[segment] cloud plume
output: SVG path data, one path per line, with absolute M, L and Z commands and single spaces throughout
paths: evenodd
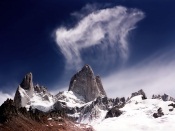
M 110 97 L 115 97 L 119 96 L 120 97 L 124 96 L 126 97 L 130 96 L 131 93 L 140 90 L 138 89 L 143 89 L 150 98 L 153 94 L 162 94 L 166 93 L 173 97 L 175 97 L 174 93 L 175 91 L 175 71 L 174 73 L 175 67 L 175 62 L 174 57 L 172 57 L 175 51 L 175 50 L 169 50 L 165 52 L 160 52 L 144 60 L 138 64 L 132 67 L 121 70 L 103 78 L 102 79 L 105 88 L 107 92 Z
M 120 58 L 124 61 L 127 60 L 129 51 L 128 46 L 128 42 L 127 38 L 130 30 L 134 29 L 136 27 L 136 23 L 141 20 L 144 16 L 144 13 L 137 9 L 128 9 L 124 7 L 120 6 L 114 6 L 116 7 L 103 9 L 96 10 L 87 15 L 78 21 L 78 22 L 75 26 L 71 28 L 61 27 L 56 30 L 56 42 L 65 58 L 67 63 L 67 65 L 71 65 L 71 67 L 80 67 L 83 62 L 81 54 L 81 51 L 96 46 L 101 49 L 101 50 L 104 53 L 100 53 L 105 56 L 105 55 L 114 54 L 113 56 L 115 56 L 116 52 L 119 58 Z M 115 58 L 109 58 L 112 59 L 116 59 L 117 57 L 113 57 Z M 109 59 L 108 56 L 107 59 Z

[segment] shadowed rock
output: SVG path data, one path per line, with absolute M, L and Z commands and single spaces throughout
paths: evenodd
M 162 99 L 164 101 L 171 101 L 175 102 L 175 99 L 172 97 L 166 94 L 162 95 L 154 95 L 153 93 L 152 98 L 153 99 Z
M 27 95 L 28 93 L 29 97 L 33 97 L 32 96 L 34 92 L 33 79 L 32 73 L 31 72 L 27 74 L 23 79 L 20 85 L 20 87 L 24 89 L 25 90 L 27 90 Z
M 19 107 L 17 108 L 23 107 L 30 102 L 30 97 L 32 97 L 34 92 L 33 81 L 32 73 L 28 73 L 23 79 L 20 85 L 19 85 L 15 94 L 14 101 L 16 107 Z
M 169 104 L 168 106 L 173 106 L 171 107 L 175 108 L 175 104 L 173 103 Z
M 162 117 L 164 114 L 162 110 L 162 108 L 159 108 L 157 111 L 157 113 L 154 113 L 153 116 L 155 118 Z
M 50 98 L 52 98 L 52 95 L 48 92 L 46 87 L 42 86 L 39 86 L 38 83 L 35 87 L 33 84 L 33 78 L 32 73 L 28 73 L 23 79 L 21 83 L 18 87 L 15 94 L 14 100 L 15 106 L 19 108 L 21 107 L 25 107 L 26 105 L 30 105 L 31 103 L 31 99 L 32 97 L 37 95 L 39 97 L 44 101 L 50 101 L 49 97 Z
M 23 89 L 27 90 L 31 90 L 29 89 L 33 88 L 33 80 L 32 73 L 28 73 L 24 78 L 21 83 L 20 85 Z
M 131 94 L 131 98 L 135 96 L 142 95 L 142 99 L 145 100 L 143 99 L 147 99 L 145 92 L 141 89 L 142 90 L 140 90 L 137 92 L 135 92 Z
M 172 103 L 167 106 L 170 106 L 173 108 L 169 109 L 169 111 L 173 111 L 175 107 L 175 104 L 173 103 Z
M 122 113 L 123 112 L 118 109 L 120 108 L 114 107 L 108 111 L 105 118 L 114 117 L 119 117 Z
M 23 107 L 27 104 L 30 103 L 30 97 L 29 96 L 24 89 L 19 86 L 17 89 L 16 94 L 15 92 L 14 102 L 16 107 L 21 108 L 19 107 Z
M 104 90 L 101 80 L 99 76 L 95 76 L 93 72 L 93 71 L 89 65 L 85 65 L 82 69 L 82 70 L 75 74 L 72 78 L 70 82 L 69 89 L 67 90 L 72 91 L 77 94 L 81 96 L 85 99 L 85 102 L 88 102 L 93 100 L 99 96 L 106 96 L 106 92 Z

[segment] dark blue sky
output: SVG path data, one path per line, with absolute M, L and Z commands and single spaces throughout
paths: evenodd
M 68 81 L 75 71 L 70 71 L 65 73 L 65 59 L 56 44 L 54 36 L 54 31 L 62 25 L 71 26 L 72 24 L 76 24 L 77 21 L 71 17 L 71 13 L 80 11 L 86 4 L 99 4 L 101 8 L 106 8 L 121 5 L 128 8 L 136 8 L 142 10 L 146 17 L 138 23 L 136 28 L 129 37 L 130 45 L 129 44 L 130 52 L 130 56 L 126 66 L 132 66 L 136 64 L 157 52 L 165 48 L 175 48 L 174 44 L 175 34 L 175 1 L 171 0 L 37 0 L 1 0 L 0 3 L 0 90 L 3 92 L 8 92 L 16 90 L 17 86 L 21 81 L 24 75 L 29 72 L 33 72 L 35 83 L 39 83 L 48 87 L 50 90 L 54 88 L 60 88 L 64 85 L 69 85 Z M 100 65 L 92 63 L 92 66 L 97 74 L 104 75 L 111 71 L 116 70 L 115 66 L 109 69 L 106 67 L 101 70 Z M 88 62 L 86 55 L 84 63 Z

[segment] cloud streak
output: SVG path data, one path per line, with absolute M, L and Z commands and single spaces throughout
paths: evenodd
M 136 23 L 142 19 L 143 19 L 144 15 L 144 13 L 137 9 L 128 9 L 124 7 L 120 6 L 114 6 L 116 7 L 103 9 L 96 10 L 87 15 L 78 21 L 78 22 L 75 26 L 71 28 L 61 27 L 56 30 L 56 42 L 60 49 L 66 60 L 67 65 L 71 65 L 71 67 L 76 67 L 76 68 L 84 64 L 82 58 L 81 52 L 91 47 L 98 46 L 103 53 L 101 53 L 105 58 L 109 59 L 109 55 L 110 54 L 115 54 L 113 58 L 110 58 L 110 59 L 114 59 L 121 58 L 125 62 L 128 58 L 129 51 L 128 46 L 128 42 L 127 38 L 130 30 L 134 29 L 136 27 Z
M 0 105 L 8 98 L 9 98 L 13 99 L 14 93 L 13 95 L 5 93 L 4 94 L 1 90 L 0 92 Z
M 175 61 L 173 57 L 172 57 L 175 51 L 169 51 L 165 53 L 160 52 L 153 56 L 139 63 L 139 64 L 129 68 L 121 70 L 103 78 L 102 79 L 105 88 L 107 92 L 110 97 L 124 96 L 126 97 L 130 96 L 131 93 L 140 90 L 138 89 L 143 89 L 150 98 L 153 94 L 161 94 L 166 93 L 172 96 L 173 97 L 175 97 L 174 93 L 175 91 L 175 71 L 174 73 L 175 67 Z

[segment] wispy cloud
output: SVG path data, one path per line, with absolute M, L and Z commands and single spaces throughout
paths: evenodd
M 9 98 L 13 99 L 14 95 L 15 94 L 11 94 L 3 93 L 1 90 L 0 92 L 0 105 L 8 98 Z
M 91 47 L 98 46 L 98 48 L 100 48 L 103 53 L 99 54 L 102 55 L 108 59 L 107 55 L 110 55 L 110 60 L 120 58 L 124 61 L 127 60 L 129 51 L 128 46 L 128 42 L 127 38 L 130 30 L 134 29 L 136 25 L 137 22 L 141 20 L 144 16 L 144 13 L 137 9 L 130 9 L 120 6 L 115 6 L 117 7 L 96 10 L 98 9 L 93 7 L 93 12 L 92 12 L 84 17 L 79 16 L 81 18 L 75 26 L 71 28 L 61 27 L 56 30 L 56 40 L 57 44 L 60 48 L 62 53 L 66 59 L 67 65 L 71 67 L 76 67 L 76 68 L 82 65 L 83 63 L 81 52 L 83 50 L 85 50 Z M 91 5 L 88 5 L 88 9 L 89 7 Z M 77 17 L 78 13 L 76 13 Z M 115 54 L 113 55 L 110 54 Z
M 168 51 L 165 53 L 160 52 L 155 54 L 155 55 L 141 62 L 133 67 L 121 70 L 103 78 L 102 79 L 105 88 L 107 92 L 110 97 L 124 96 L 126 97 L 130 96 L 131 93 L 140 90 L 138 89 L 143 89 L 150 98 L 152 94 L 161 94 L 166 93 L 174 97 L 175 97 L 174 93 L 175 91 L 175 61 L 173 57 L 172 57 L 175 51 L 174 50 L 172 51 Z

